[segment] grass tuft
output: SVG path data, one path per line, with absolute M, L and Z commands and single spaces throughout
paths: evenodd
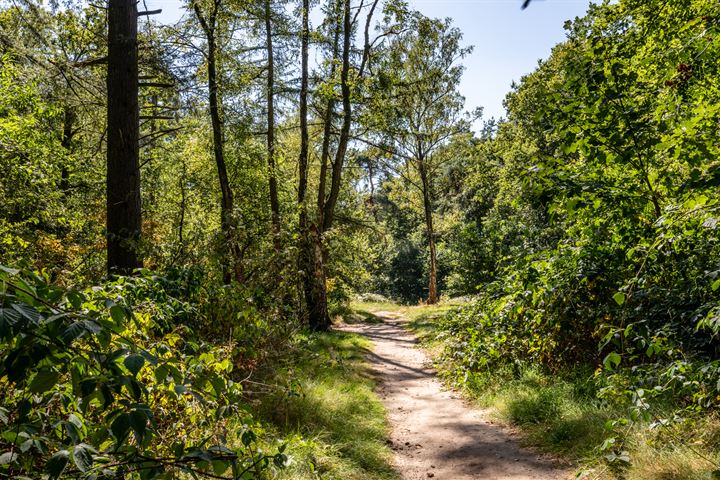
M 285 437 L 292 461 L 288 468 L 280 472 L 278 478 L 292 480 L 298 479 L 357 480 L 364 479 L 393 480 L 398 477 L 392 466 L 392 453 L 386 444 L 389 429 L 384 408 L 374 392 L 375 383 L 363 354 L 368 350 L 369 342 L 360 336 L 341 332 L 310 334 L 301 339 L 298 351 L 291 362 L 292 366 L 278 376 L 287 388 L 263 399 L 261 409 L 263 417 L 277 426 L 279 436 Z

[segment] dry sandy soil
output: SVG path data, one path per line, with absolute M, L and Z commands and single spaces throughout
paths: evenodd
M 489 419 L 488 412 L 471 407 L 456 393 L 448 390 L 438 381 L 427 357 L 417 346 L 416 338 L 401 324 L 407 320 L 392 312 L 379 312 L 375 314 L 383 319 L 383 323 L 343 325 L 338 329 L 365 335 L 375 344 L 369 357 L 379 378 L 378 392 L 387 410 L 392 429 L 391 439 L 387 441 L 394 451 L 397 470 L 405 480 L 415 480 L 431 478 L 439 480 L 457 480 L 476 479 L 493 480 L 564 479 L 572 477 L 571 472 L 549 459 L 521 447 L 512 432 Z

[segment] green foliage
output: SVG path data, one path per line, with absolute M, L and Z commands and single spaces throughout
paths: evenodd
M 193 307 L 170 296 L 173 289 L 182 288 L 182 283 L 155 277 L 124 278 L 87 290 L 62 289 L 49 283 L 42 275 L 0 267 L 0 384 L 5 392 L 0 409 L 2 425 L 0 444 L 5 460 L 0 467 L 6 475 L 39 477 L 44 471 L 52 478 L 115 478 L 118 474 L 132 478 L 174 478 L 176 473 L 230 475 L 234 478 L 252 478 L 272 463 L 284 464 L 283 453 L 265 454 L 254 449 L 253 418 L 243 410 L 242 387 L 232 376 L 237 355 L 232 344 L 214 347 L 194 335 L 185 316 Z M 224 425 L 237 416 L 249 427 L 239 447 L 229 444 Z M 132 304 L 142 298 L 143 304 Z

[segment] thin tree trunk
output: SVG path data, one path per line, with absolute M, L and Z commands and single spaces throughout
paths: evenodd
M 185 255 L 184 234 L 185 226 L 185 220 L 187 205 L 187 166 L 184 158 L 182 161 L 182 172 L 180 180 L 181 199 L 180 204 L 180 214 L 178 224 L 178 252 L 177 256 L 181 262 Z
M 265 22 L 268 63 L 267 82 L 267 140 L 269 179 L 269 192 L 273 232 L 273 245 L 276 252 L 279 253 L 281 249 L 280 236 L 281 231 L 280 216 L 280 206 L 278 197 L 275 154 L 275 118 L 274 95 L 274 57 L 272 31 L 272 21 L 271 17 L 272 11 L 271 4 L 271 0 L 265 0 Z
M 341 186 L 343 166 L 348 146 L 352 117 L 351 91 L 349 83 L 350 59 L 351 40 L 352 32 L 350 6 L 351 0 L 345 0 L 343 11 L 343 46 L 341 76 L 341 86 L 343 110 L 343 121 L 334 162 L 332 166 L 332 175 L 330 191 L 324 210 L 321 232 L 329 230 L 332 226 L 335 208 L 338 199 Z
M 73 154 L 73 138 L 75 134 L 74 126 L 76 121 L 76 115 L 75 110 L 71 107 L 66 107 L 64 111 L 63 128 L 63 133 L 61 141 L 61 144 L 66 154 Z M 69 191 L 69 169 L 67 164 L 63 164 L 61 171 L 61 178 L 59 183 L 59 187 L 63 195 L 67 196 Z
M 379 223 L 378 213 L 375 201 L 374 170 L 373 166 L 372 159 L 368 158 L 367 160 L 368 172 L 368 181 L 370 189 L 369 203 L 372 215 L 376 223 Z
M 430 187 L 424 158 L 418 158 L 418 168 L 421 179 L 424 212 L 426 227 L 426 231 L 430 255 L 429 276 L 428 295 L 427 304 L 436 304 L 438 301 L 437 278 L 437 261 L 434 230 L 432 212 L 432 205 Z
M 326 189 L 328 165 L 330 157 L 330 146 L 332 133 L 333 119 L 335 112 L 335 100 L 334 95 L 331 95 L 327 102 L 323 120 L 324 124 L 323 139 L 321 150 L 320 165 L 320 171 L 317 200 L 318 218 L 318 225 L 323 225 L 324 219 L 324 213 L 326 198 Z M 332 60 L 329 75 L 330 82 L 334 80 L 336 69 L 336 64 L 335 60 L 338 56 L 339 48 L 340 29 L 338 17 L 340 0 L 334 0 L 335 26 L 332 55 Z
M 300 210 L 300 226 L 304 233 L 307 227 L 307 213 L 306 196 L 308 181 L 308 161 L 309 143 L 308 120 L 308 83 L 309 69 L 308 65 L 309 61 L 309 0 L 303 0 L 302 23 L 301 56 L 301 81 L 299 115 L 300 113 L 300 128 L 301 144 L 298 162 L 299 162 L 298 202 Z
M 343 110 L 343 121 L 332 171 L 332 177 L 330 191 L 322 213 L 322 231 L 325 232 L 331 228 L 334 220 L 334 213 L 341 188 L 343 167 L 348 147 L 352 122 L 352 93 L 349 80 L 352 32 L 351 5 L 351 0 L 344 0 L 343 17 L 343 51 L 341 75 L 341 87 Z M 380 0 L 374 0 L 366 19 L 364 33 L 365 39 L 361 64 L 358 70 L 357 81 L 362 78 L 370 56 L 370 36 L 369 32 L 373 16 Z
M 224 121 L 222 117 L 222 108 L 217 77 L 217 50 L 215 33 L 217 12 L 220 4 L 219 0 L 214 0 L 213 9 L 208 18 L 204 17 L 198 5 L 194 3 L 193 8 L 206 36 L 208 45 L 207 58 L 207 65 L 209 100 L 210 113 L 213 136 L 213 149 L 221 191 L 221 229 L 225 242 L 223 264 L 223 280 L 227 285 L 234 279 L 243 282 L 243 275 L 240 249 L 234 234 L 233 208 L 234 202 L 232 191 L 230 187 L 224 155 Z
M 107 132 L 107 175 L 106 179 L 107 237 L 107 269 L 109 274 L 128 274 L 143 265 L 138 250 L 141 233 L 141 211 L 139 149 L 138 57 L 137 40 L 137 3 L 133 0 L 110 0 L 108 7 Z

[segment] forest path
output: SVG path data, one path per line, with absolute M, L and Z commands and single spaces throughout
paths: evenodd
M 403 480 L 415 480 L 433 478 L 439 480 L 456 480 L 477 479 L 490 480 L 563 479 L 572 477 L 569 471 L 559 468 L 556 463 L 520 447 L 512 433 L 489 420 L 487 412 L 470 407 L 455 393 L 443 387 L 424 352 L 418 348 L 416 338 L 402 325 L 407 320 L 399 313 L 382 311 L 374 313 L 383 323 L 339 325 L 338 330 L 362 334 L 375 344 L 368 356 L 379 379 L 378 392 L 387 410 L 392 429 L 391 438 L 388 443 L 395 452 L 395 464 Z

